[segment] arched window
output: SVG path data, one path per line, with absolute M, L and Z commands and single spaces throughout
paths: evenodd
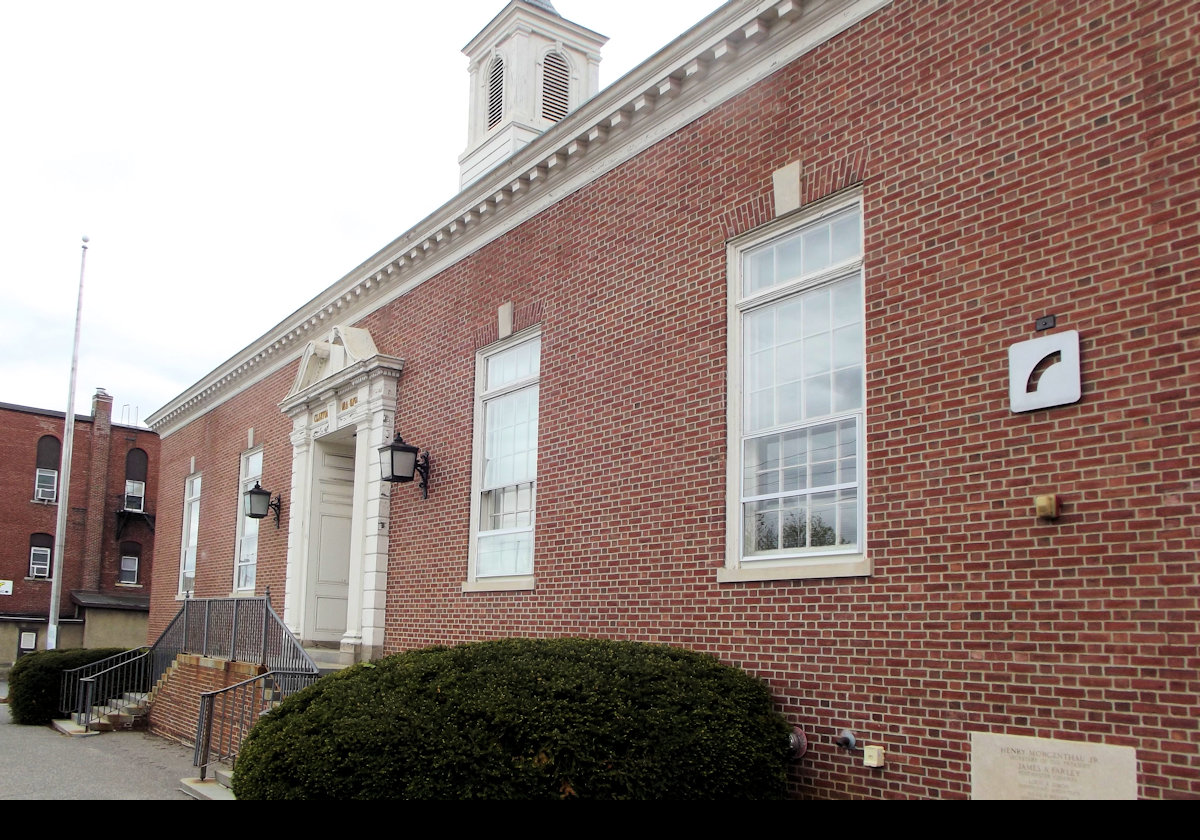
M 569 102 L 569 69 L 565 58 L 559 53 L 551 52 L 543 60 L 542 117 L 548 120 L 559 121 L 567 115 Z
M 139 568 L 142 547 L 140 543 L 129 541 L 125 541 L 120 544 L 120 567 L 118 577 L 118 584 L 134 585 L 138 584 Z
M 493 62 L 489 76 L 488 107 L 488 120 L 487 125 L 489 130 L 499 124 L 503 115 L 504 95 L 503 86 L 504 66 L 503 59 L 497 56 Z
M 126 477 L 124 503 L 124 510 L 135 512 L 144 512 L 145 506 L 145 495 L 148 464 L 148 457 L 145 451 L 139 448 L 133 448 L 127 454 L 125 471 Z
M 40 438 L 37 445 L 37 453 L 34 500 L 49 503 L 55 502 L 57 497 L 58 472 L 61 460 L 61 445 L 59 439 L 52 435 L 47 435 Z
M 29 578 L 47 579 L 51 577 L 53 546 L 53 535 L 42 533 L 35 533 L 30 536 L 30 555 Z

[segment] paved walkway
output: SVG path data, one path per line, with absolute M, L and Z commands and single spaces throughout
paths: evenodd
M 50 727 L 12 725 L 8 704 L 0 704 L 0 800 L 50 799 L 141 800 L 190 800 L 181 790 L 180 779 L 196 776 L 190 748 L 141 732 L 117 732 L 81 737 L 64 736 Z M 0 698 L 8 695 L 7 683 L 0 680 Z

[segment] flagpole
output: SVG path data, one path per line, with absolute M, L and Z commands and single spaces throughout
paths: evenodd
M 69 390 L 67 403 L 57 499 L 57 515 L 52 570 L 52 580 L 46 646 L 47 651 L 57 649 L 62 583 L 69 508 L 69 491 L 74 431 L 74 406 L 79 352 L 85 264 L 89 238 L 83 235 L 75 328 Z

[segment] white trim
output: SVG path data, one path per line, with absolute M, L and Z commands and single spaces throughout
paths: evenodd
M 288 508 L 284 609 L 284 621 L 299 638 L 311 639 L 315 631 L 309 613 L 313 557 L 311 544 L 316 466 L 322 439 L 354 441 L 354 474 L 346 628 L 340 648 L 368 657 L 382 653 L 385 637 L 391 493 L 380 477 L 378 449 L 393 437 L 398 384 L 405 363 L 399 358 L 378 354 L 368 331 L 337 326 L 333 328 L 331 342 L 340 335 L 347 353 L 345 367 L 311 381 L 303 364 L 280 408 L 292 421 L 291 484 L 283 499 Z
M 866 224 L 861 193 L 857 189 L 802 208 L 731 240 L 727 246 L 728 285 L 727 300 L 727 462 L 726 485 L 726 564 L 717 573 L 717 582 L 726 583 L 870 575 L 871 567 L 868 550 L 866 497 L 867 477 L 866 449 L 865 302 L 865 257 L 861 244 Z M 809 428 L 854 418 L 857 425 L 857 481 L 857 545 L 853 547 L 804 548 L 785 554 L 743 559 L 745 504 L 750 500 L 788 494 L 767 494 L 759 498 L 742 496 L 744 444 L 751 437 L 772 434 L 773 428 L 758 429 L 750 437 L 743 433 L 743 380 L 744 351 L 743 318 L 748 312 L 856 275 L 860 278 L 864 352 L 863 406 L 854 410 L 833 412 L 803 422 L 780 425 L 777 430 Z M 860 257 L 748 294 L 743 293 L 742 258 L 750 251 L 856 206 L 860 216 Z M 844 486 L 839 484 L 820 488 L 823 493 Z
M 464 581 L 461 588 L 461 592 L 522 591 L 533 591 L 536 587 L 536 578 L 532 575 L 518 575 L 514 576 L 495 577 Z

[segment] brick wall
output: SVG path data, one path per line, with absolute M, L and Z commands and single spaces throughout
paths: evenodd
M 254 665 L 182 653 L 160 680 L 154 691 L 149 716 L 150 730 L 155 734 L 190 745 L 194 745 L 202 693 L 221 689 L 258 675 L 262 669 Z
M 401 486 L 393 496 L 387 638 L 388 649 L 507 636 L 587 635 L 646 640 L 708 651 L 767 679 L 788 717 L 809 732 L 813 748 L 792 774 L 798 796 L 962 798 L 970 794 L 969 733 L 979 730 L 1136 746 L 1141 797 L 1200 796 L 1197 544 L 1197 355 L 1198 179 L 1193 125 L 1200 83 L 1194 47 L 1200 28 L 1189 4 L 897 2 L 357 324 L 370 330 L 381 352 L 404 357 L 396 427 L 434 455 L 429 500 Z M 864 203 L 867 373 L 867 546 L 875 572 L 864 578 L 716 584 L 725 542 L 727 239 L 770 220 L 772 172 L 799 159 L 806 202 L 858 183 Z M 543 326 L 534 592 L 466 593 L 475 355 L 508 300 Z M 164 551 L 177 553 L 185 459 L 194 455 L 206 481 L 201 535 L 218 593 L 231 577 L 236 470 L 247 424 L 265 433 L 272 487 L 286 487 L 290 448 L 278 408 L 294 367 L 227 401 L 166 440 L 163 471 Z M 1008 409 L 1006 350 L 1048 312 L 1082 335 L 1084 397 L 1076 405 L 1014 416 Z M 832 744 L 842 726 L 890 748 L 889 766 L 869 771 Z M 282 581 L 286 544 L 260 545 L 260 577 Z M 1034 517 L 1034 494 L 1061 493 L 1064 515 L 1051 524 Z M 155 581 L 156 609 L 175 585 Z
M 260 522 L 258 550 L 260 558 L 286 558 L 292 451 L 290 440 L 291 422 L 277 407 L 296 375 L 296 364 L 289 365 L 255 388 L 225 403 L 219 411 L 210 413 L 169 437 L 171 444 L 163 448 L 158 475 L 156 542 L 161 572 L 153 577 L 149 642 L 153 642 L 179 610 L 179 585 L 184 487 L 193 465 L 202 478 L 195 597 L 228 597 L 233 590 L 241 461 L 253 429 L 254 446 L 263 445 L 262 487 L 284 495 L 280 528 L 276 528 L 273 516 Z M 270 586 L 273 607 L 282 615 L 285 563 L 259 562 L 255 594 L 263 595 Z
M 52 585 L 49 580 L 29 580 L 30 536 L 35 533 L 55 534 L 57 505 L 34 501 L 38 440 L 45 435 L 51 435 L 62 441 L 65 423 L 62 414 L 0 409 L 0 422 L 4 431 L 0 436 L 0 486 L 4 487 L 4 515 L 0 517 L 0 579 L 13 580 L 13 596 L 0 596 L 0 613 L 9 614 L 47 615 Z M 90 478 L 87 456 L 76 459 L 70 490 L 69 532 L 66 547 L 66 574 L 59 608 L 65 616 L 73 611 L 69 601 L 69 590 L 79 586 L 87 497 Z M 90 423 L 75 422 L 74 451 L 86 453 L 90 450 Z
M 62 617 L 76 614 L 70 599 L 71 590 L 138 592 L 142 590 L 116 586 L 120 565 L 120 545 L 117 539 L 117 512 L 123 505 L 126 453 L 136 446 L 148 452 L 148 494 L 155 490 L 159 437 L 149 430 L 111 424 L 111 398 L 106 395 L 93 403 L 96 418 L 75 418 L 70 497 L 60 611 Z M 4 487 L 0 520 L 0 578 L 14 581 L 13 595 L 0 597 L 0 614 L 47 616 L 52 582 L 28 579 L 31 535 L 35 533 L 56 534 L 57 505 L 33 501 L 38 439 L 50 434 L 61 442 L 65 431 L 63 413 L 7 405 L 0 410 L 0 487 Z M 152 573 L 154 533 L 144 520 L 132 520 L 121 538 L 142 544 L 140 582 L 147 587 Z M 44 639 L 44 623 L 39 630 L 39 647 Z M 7 651 L 0 651 L 0 661 L 5 660 Z

